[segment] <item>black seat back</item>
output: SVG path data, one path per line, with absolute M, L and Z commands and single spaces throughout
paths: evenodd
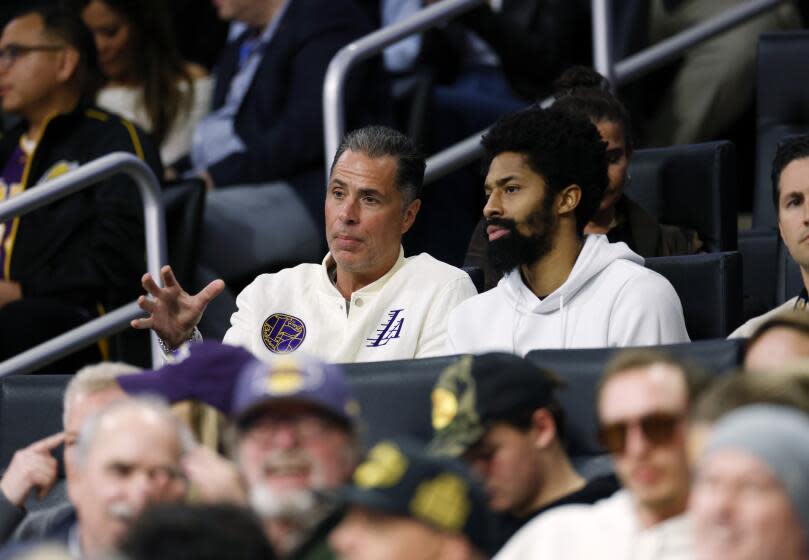
M 726 337 L 741 323 L 742 311 L 742 281 L 741 256 L 737 251 L 729 252 L 667 257 L 646 258 L 646 266 L 667 278 L 676 290 L 682 303 L 686 326 L 691 339 L 696 340 Z
M 772 200 L 772 191 L 770 177 L 772 162 L 779 142 L 787 136 L 809 132 L 809 97 L 806 93 L 806 84 L 809 79 L 809 31 L 791 31 L 787 32 L 762 34 L 758 42 L 756 116 L 757 122 L 756 179 L 753 208 L 753 226 L 757 228 L 776 226 L 776 215 Z
M 736 250 L 737 240 L 737 205 L 736 154 L 734 144 L 726 141 L 640 150 L 634 152 L 629 169 L 630 180 L 625 189 L 628 196 L 664 224 L 685 227 L 696 230 L 704 244 L 704 250 L 711 252 Z

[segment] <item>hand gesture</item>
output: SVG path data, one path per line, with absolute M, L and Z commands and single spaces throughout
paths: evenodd
M 58 470 L 57 460 L 51 455 L 52 450 L 61 444 L 65 438 L 64 433 L 61 432 L 38 441 L 23 449 L 19 450 L 15 453 L 9 466 L 0 480 L 0 489 L 10 502 L 19 507 L 23 505 L 30 491 L 35 488 L 39 488 L 37 496 L 40 500 L 45 497 L 56 482 Z
M 138 329 L 153 329 L 169 348 L 175 348 L 189 339 L 209 302 L 221 293 L 225 285 L 223 281 L 219 279 L 213 281 L 197 294 L 193 296 L 184 291 L 177 281 L 170 266 L 164 266 L 160 272 L 164 287 L 159 287 L 150 274 L 146 273 L 142 278 L 142 286 L 153 299 L 141 295 L 137 304 L 150 315 L 146 318 L 132 320 L 131 327 Z
M 240 505 L 247 505 L 247 494 L 241 477 L 235 464 L 207 448 L 203 446 L 198 446 L 183 457 L 182 462 L 183 469 L 192 486 L 192 490 L 204 503 L 230 503 Z

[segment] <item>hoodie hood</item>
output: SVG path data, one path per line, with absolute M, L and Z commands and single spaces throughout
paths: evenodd
M 519 270 L 515 268 L 506 274 L 498 284 L 513 303 L 515 310 L 526 313 L 550 314 L 569 304 L 581 289 L 608 266 L 616 260 L 622 259 L 644 266 L 644 259 L 632 251 L 624 242 L 610 243 L 605 235 L 587 235 L 582 250 L 565 282 L 553 292 L 543 299 L 539 299 L 522 280 Z

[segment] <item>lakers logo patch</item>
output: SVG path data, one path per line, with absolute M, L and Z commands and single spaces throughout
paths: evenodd
M 280 313 L 275 313 L 268 317 L 262 325 L 261 332 L 262 341 L 267 348 L 273 353 L 282 354 L 293 352 L 300 347 L 304 340 L 306 335 L 306 328 L 304 322 L 298 318 L 291 315 Z

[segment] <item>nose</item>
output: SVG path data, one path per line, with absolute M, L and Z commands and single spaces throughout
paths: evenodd
M 494 190 L 489 196 L 483 210 L 483 214 L 486 218 L 499 217 L 503 215 L 500 194 L 499 196 L 498 191 Z
M 158 495 L 158 490 L 155 483 L 151 479 L 148 473 L 144 471 L 139 471 L 131 477 L 128 487 L 127 500 L 130 506 L 134 508 L 135 512 L 139 514 L 148 503 L 155 501 Z
M 341 205 L 339 214 L 338 215 L 340 221 L 346 224 L 354 224 L 358 222 L 359 217 L 358 206 L 358 202 L 355 198 L 347 197 Z
M 637 424 L 633 424 L 627 427 L 626 444 L 624 454 L 633 457 L 643 456 L 651 448 L 650 444 L 643 433 L 641 427 Z
M 290 421 L 279 421 L 275 427 L 272 436 L 272 447 L 278 449 L 290 449 L 298 447 L 298 431 L 296 425 Z

